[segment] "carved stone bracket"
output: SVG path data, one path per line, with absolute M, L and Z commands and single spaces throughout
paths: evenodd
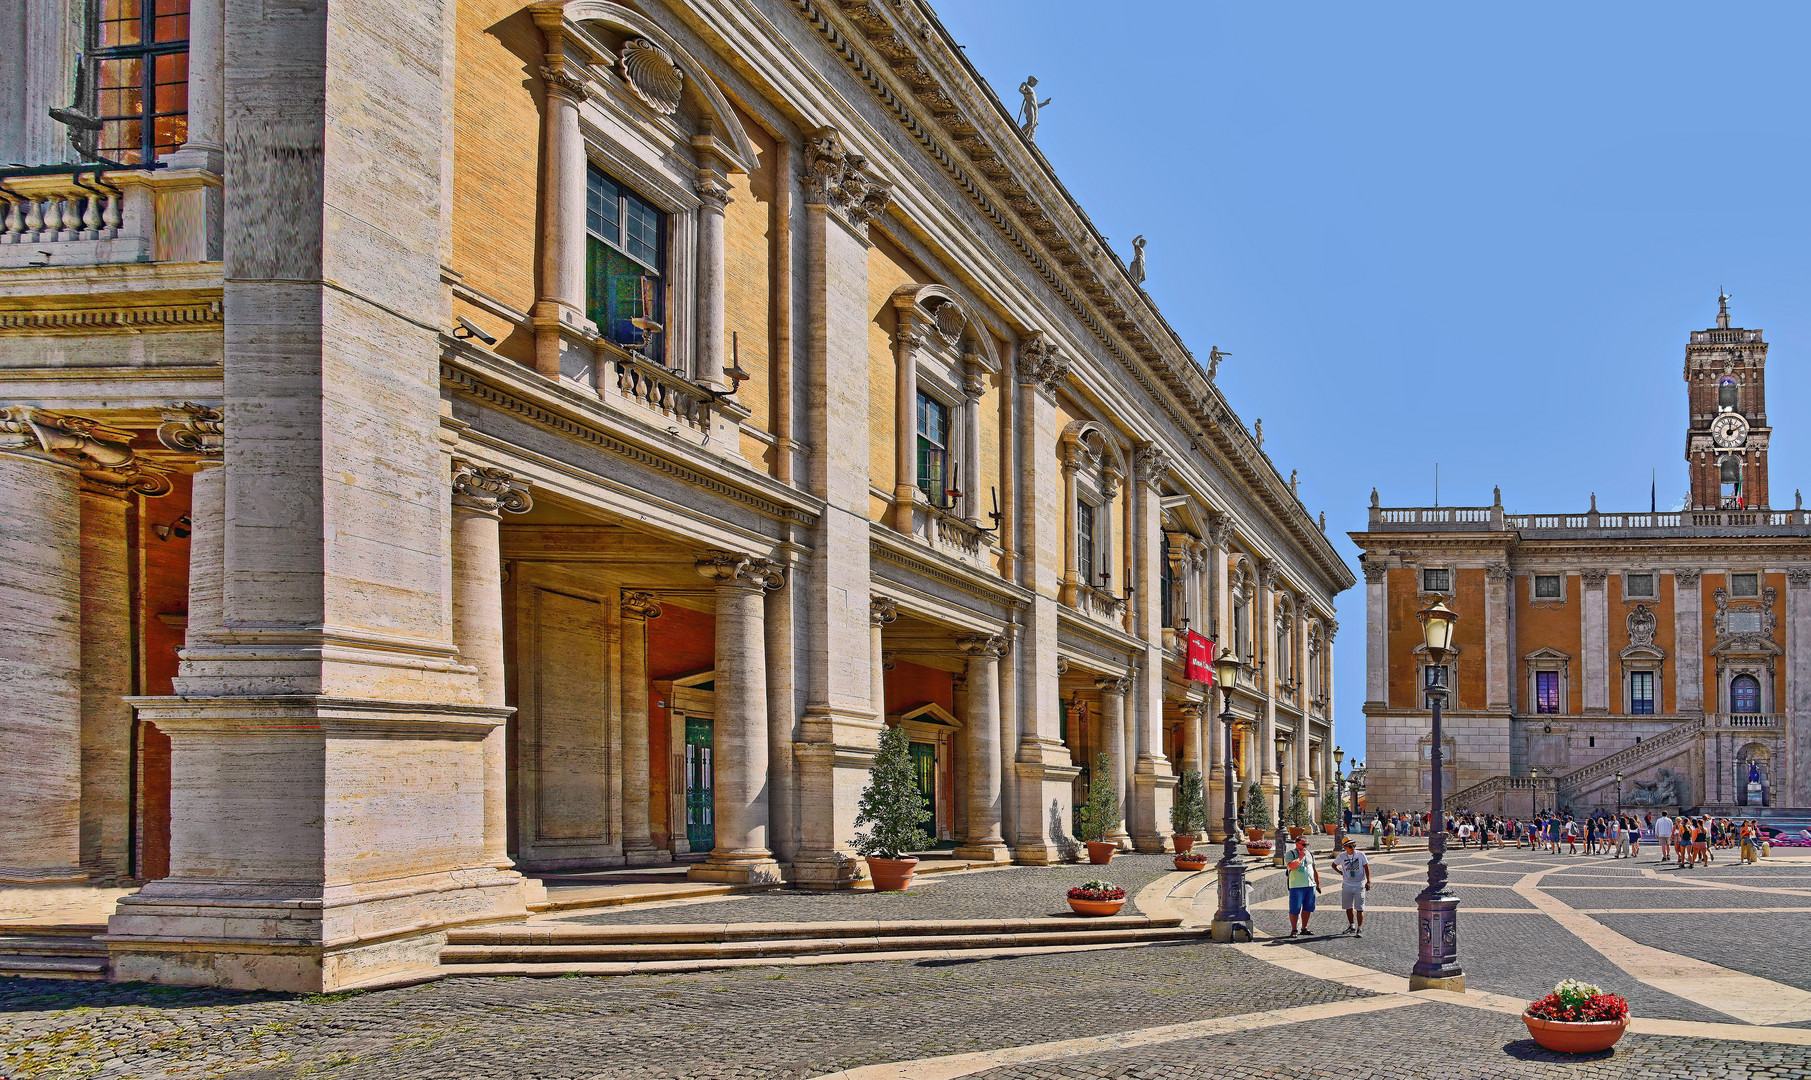
M 964 652 L 971 655 L 987 656 L 997 659 L 1005 655 L 1010 647 L 1003 636 L 988 634 L 971 634 L 957 638 L 957 645 Z
M 1067 379 L 1070 369 L 1069 362 L 1058 355 L 1057 347 L 1043 332 L 1037 331 L 1026 336 L 1020 347 L 1018 361 L 1018 376 L 1021 383 L 1039 386 L 1047 392 L 1054 393 Z
M 782 588 L 785 583 L 784 569 L 778 561 L 769 558 L 722 551 L 712 551 L 698 558 L 695 569 L 701 576 L 715 580 L 718 585 L 772 591 Z
M 464 459 L 455 459 L 453 463 L 452 489 L 454 506 L 489 513 L 507 512 L 519 514 L 527 512 L 532 506 L 527 483 L 519 480 L 509 470 L 477 465 Z
M 890 625 L 898 619 L 897 602 L 889 597 L 873 597 L 870 602 L 870 613 L 871 625 L 882 626 Z
M 626 618 L 655 619 L 661 616 L 663 609 L 656 594 L 643 591 L 624 591 L 621 595 L 621 615 Z
M 221 410 L 192 402 L 181 402 L 171 409 L 162 411 L 163 424 L 157 430 L 158 440 L 171 450 L 197 454 L 203 457 L 217 458 L 224 456 L 224 416 Z
M 165 474 L 143 468 L 129 443 L 130 433 L 108 428 L 91 419 L 48 412 L 25 406 L 0 408 L 0 449 L 34 450 L 68 460 L 80 470 L 85 480 L 101 488 L 121 493 L 132 492 L 154 497 L 170 493 L 173 484 Z
M 1121 677 L 1100 677 L 1094 680 L 1095 687 L 1104 694 L 1124 695 L 1130 692 L 1132 685 L 1132 679 Z
M 892 185 L 868 173 L 869 164 L 864 155 L 850 151 L 840 132 L 833 127 L 825 126 L 812 131 L 805 144 L 805 169 L 802 181 L 806 204 L 826 206 L 844 220 L 857 235 L 866 238 L 870 222 L 880 217 L 892 198 Z

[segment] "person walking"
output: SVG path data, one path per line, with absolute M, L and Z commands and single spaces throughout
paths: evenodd
M 1639 846 L 1643 833 L 1642 820 L 1630 816 L 1627 820 L 1631 834 L 1630 838 L 1631 858 L 1639 857 Z
M 1759 860 L 1756 851 L 1754 823 L 1745 819 L 1740 828 L 1741 858 L 1741 864 L 1755 864 Z
M 1355 841 L 1348 837 L 1344 845 L 1344 851 L 1334 857 L 1333 865 L 1341 874 L 1341 904 L 1348 922 L 1348 927 L 1345 933 L 1361 939 L 1365 907 L 1365 895 L 1371 887 L 1369 864 L 1368 858 L 1357 849 Z
M 1660 846 L 1660 862 L 1664 864 L 1673 859 L 1672 842 L 1676 822 L 1663 811 L 1658 818 L 1654 819 L 1653 825 L 1655 834 Z
M 1310 934 L 1308 924 L 1315 907 L 1316 895 L 1320 888 L 1320 880 L 1314 858 L 1308 847 L 1308 839 L 1304 836 L 1295 840 L 1296 848 L 1294 855 L 1287 863 L 1291 928 L 1290 937 Z
M 1617 820 L 1616 851 L 1616 858 L 1633 858 L 1633 842 L 1631 834 L 1634 830 L 1633 823 L 1625 816 Z

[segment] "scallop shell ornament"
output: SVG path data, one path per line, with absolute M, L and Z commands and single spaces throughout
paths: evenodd
M 621 53 L 621 65 L 628 85 L 646 105 L 665 115 L 674 114 L 680 101 L 683 84 L 683 73 L 671 56 L 659 45 L 643 37 L 626 42 Z

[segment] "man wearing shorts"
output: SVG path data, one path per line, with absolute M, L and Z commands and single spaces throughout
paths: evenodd
M 1664 863 L 1672 859 L 1672 839 L 1674 828 L 1674 821 L 1663 812 L 1654 822 L 1654 831 L 1661 847 L 1660 861 Z
M 1308 841 L 1305 836 L 1296 840 L 1296 851 L 1287 863 L 1291 928 L 1290 937 L 1309 933 L 1308 924 L 1315 907 L 1316 895 L 1320 888 L 1318 868 L 1308 847 Z
M 1332 864 L 1341 874 L 1341 903 L 1348 921 L 1348 927 L 1345 933 L 1362 939 L 1365 904 L 1365 894 L 1371 887 L 1368 858 L 1357 849 L 1355 840 L 1348 838 L 1345 842 L 1343 852 L 1335 856 Z

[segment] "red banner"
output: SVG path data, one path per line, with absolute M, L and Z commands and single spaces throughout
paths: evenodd
M 1189 629 L 1186 638 L 1186 657 L 1184 667 L 1184 679 L 1213 685 L 1213 671 L 1212 666 L 1213 642 Z

